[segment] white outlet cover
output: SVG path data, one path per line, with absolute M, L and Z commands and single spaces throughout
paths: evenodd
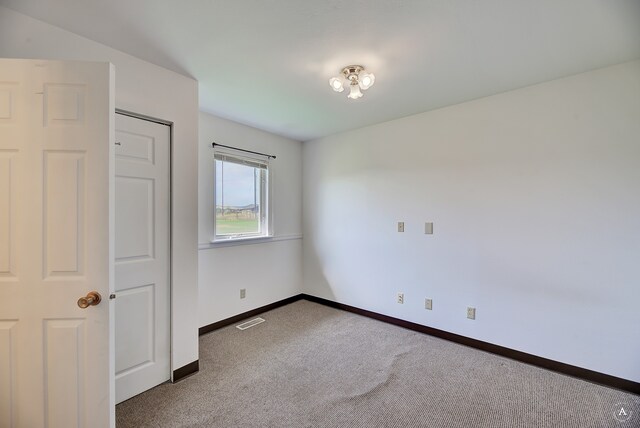
M 425 299 L 425 309 L 430 310 L 432 310 L 432 299 Z
M 426 222 L 425 225 L 425 234 L 433 234 L 433 222 Z

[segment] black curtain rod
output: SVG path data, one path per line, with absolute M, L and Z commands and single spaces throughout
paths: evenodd
M 213 142 L 212 147 L 218 146 L 227 148 L 240 151 L 259 155 L 266 156 L 266 157 L 276 159 L 276 156 L 258 152 L 243 149 L 229 146 Z

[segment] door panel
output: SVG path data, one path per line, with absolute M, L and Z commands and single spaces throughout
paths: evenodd
M 117 114 L 116 119 L 116 240 L 115 248 L 116 308 L 115 346 L 116 350 L 116 401 L 120 402 L 170 379 L 170 305 L 169 266 L 170 201 L 169 197 L 170 175 L 170 127 L 152 122 Z
M 43 182 L 44 194 L 44 251 L 45 279 L 55 276 L 83 276 L 85 255 L 84 244 L 86 238 L 84 234 L 85 212 L 85 161 L 86 153 L 75 151 L 46 151 L 44 153 L 44 178 Z
M 113 68 L 108 63 L 95 63 L 0 59 L 0 427 L 108 427 L 114 425 L 114 403 L 112 399 L 110 373 L 114 359 L 110 345 L 111 319 L 108 299 L 96 306 L 80 310 L 76 301 L 93 289 L 106 298 L 113 288 L 112 231 L 114 217 L 110 205 L 113 192 Z
M 154 179 L 134 177 L 116 176 L 116 205 L 117 209 L 116 222 L 116 262 L 123 262 L 144 259 L 153 259 L 154 247 L 154 214 L 155 208 L 154 199 Z M 124 162 L 118 159 L 118 163 Z
M 16 327 L 17 321 L 13 320 L 9 321 L 0 321 L 0 427 L 10 427 L 17 426 L 17 417 L 16 376 Z
M 151 284 L 122 291 L 118 293 L 118 303 L 116 309 L 116 331 L 130 330 L 127 335 L 118 335 L 118 351 L 116 355 L 116 373 L 123 374 L 140 368 L 144 365 L 152 364 L 154 360 L 154 308 L 155 304 L 154 293 L 155 284 Z
M 86 392 L 84 379 L 85 363 L 87 351 L 85 341 L 85 320 L 79 319 L 49 319 L 44 321 L 44 348 L 45 370 L 44 374 L 46 403 L 45 414 L 46 426 L 65 427 L 73 428 L 82 426 L 85 419 L 83 399 Z M 74 385 L 70 389 L 69 384 Z
M 17 194 L 16 165 L 16 150 L 0 150 L 0 282 L 11 280 L 16 278 L 15 266 L 16 254 L 16 198 Z

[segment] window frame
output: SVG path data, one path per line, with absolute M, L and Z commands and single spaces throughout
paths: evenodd
M 254 154 L 249 154 L 242 151 L 236 151 L 232 149 L 218 149 L 214 147 L 213 160 L 213 235 L 210 241 L 213 244 L 221 244 L 240 241 L 263 240 L 273 238 L 273 214 L 272 199 L 273 172 L 269 156 L 265 156 Z M 256 233 L 245 233 L 225 235 L 219 235 L 217 231 L 217 161 L 230 162 L 223 159 L 217 159 L 217 156 L 227 157 L 238 161 L 229 163 L 243 164 L 243 162 L 247 162 L 249 167 L 253 164 L 265 165 L 261 170 L 260 203 L 260 213 L 259 224 L 260 232 Z

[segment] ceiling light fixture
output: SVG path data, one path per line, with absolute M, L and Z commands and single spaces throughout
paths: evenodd
M 332 89 L 337 92 L 343 92 L 347 83 L 348 83 L 350 91 L 347 97 L 351 99 L 357 99 L 362 97 L 363 95 L 362 91 L 368 89 L 374 84 L 375 80 L 374 74 L 366 71 L 363 66 L 357 65 L 350 65 L 342 69 L 341 76 L 332 77 L 329 81 L 329 83 Z

